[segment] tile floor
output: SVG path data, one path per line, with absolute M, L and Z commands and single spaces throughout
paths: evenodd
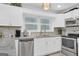
M 57 53 L 55 54 L 52 55 L 52 54 L 48 56 L 67 56 L 62 53 Z

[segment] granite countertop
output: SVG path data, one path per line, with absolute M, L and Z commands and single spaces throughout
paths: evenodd
M 53 35 L 55 36 L 38 36 L 34 37 L 30 36 L 26 37 L 21 37 L 17 39 L 21 40 L 28 40 L 36 38 L 46 38 L 57 37 L 62 37 L 58 35 Z
M 45 38 L 56 37 L 62 37 L 60 36 L 39 36 L 34 38 Z

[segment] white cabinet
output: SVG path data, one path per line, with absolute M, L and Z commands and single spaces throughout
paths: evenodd
M 54 53 L 61 50 L 61 37 L 56 37 L 52 38 L 48 38 L 46 39 L 47 45 L 46 44 L 47 47 L 47 51 L 46 49 L 47 54 Z
M 45 50 L 46 48 L 45 43 L 46 43 L 44 38 L 37 38 L 35 39 L 34 40 L 34 55 L 45 55 Z
M 34 55 L 45 55 L 49 54 L 54 53 L 61 50 L 61 37 L 50 37 L 48 38 L 38 38 L 34 39 Z
M 54 27 L 65 27 L 65 16 L 63 14 L 59 14 L 61 15 L 56 16 L 56 18 L 54 22 Z
M 15 56 L 16 54 L 15 41 L 15 39 L 9 38 L 5 38 L 1 40 L 0 41 L 0 53 L 5 54 L 7 54 L 9 56 Z
M 23 12 L 21 11 L 23 10 L 17 7 L 11 6 L 0 4 L 0 25 L 8 26 L 12 26 L 10 25 L 15 26 L 21 26 L 22 20 L 23 20 L 22 15 Z
M 0 25 L 9 25 L 10 21 L 9 23 L 9 19 L 7 15 L 6 14 L 2 14 L 0 11 Z

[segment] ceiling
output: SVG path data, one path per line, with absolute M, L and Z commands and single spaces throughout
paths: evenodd
M 79 4 L 77 3 L 51 3 L 50 5 L 50 9 L 47 11 L 46 12 L 58 13 L 62 13 L 77 6 L 79 6 Z M 22 3 L 22 5 L 24 8 L 28 8 L 37 10 L 41 10 L 44 11 L 43 6 L 42 8 L 42 3 Z

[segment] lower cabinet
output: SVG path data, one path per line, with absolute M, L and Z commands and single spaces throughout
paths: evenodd
M 45 43 L 45 39 L 43 38 L 37 38 L 35 39 L 34 40 L 34 55 L 45 55 L 45 48 L 46 50 Z
M 54 53 L 61 50 L 61 37 L 51 37 L 47 38 L 38 38 L 34 39 L 34 54 L 35 56 L 38 55 L 36 56 L 47 55 L 53 53 Z

